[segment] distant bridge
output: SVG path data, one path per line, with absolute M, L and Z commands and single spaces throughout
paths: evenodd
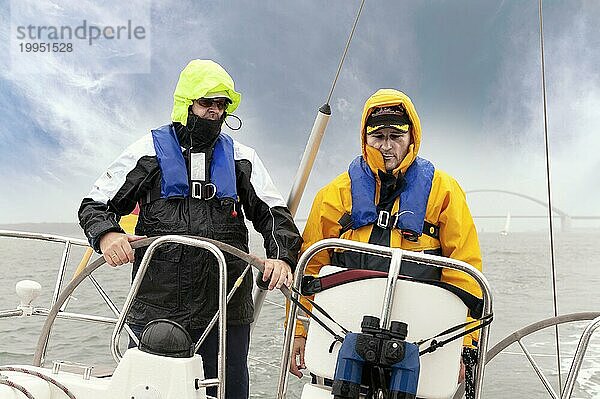
M 600 220 L 600 216 L 572 216 L 555 206 L 552 206 L 553 217 L 559 217 L 561 221 L 561 231 L 568 231 L 571 227 L 571 220 Z M 528 195 L 523 194 L 506 190 L 488 189 L 480 189 L 478 190 L 473 190 L 465 191 L 466 194 L 481 193 L 499 193 L 511 195 L 518 197 L 523 198 L 540 205 L 546 209 L 548 209 L 548 203 Z M 511 218 L 518 218 L 529 219 L 542 218 L 547 219 L 549 215 L 511 215 Z M 473 218 L 506 219 L 506 215 L 478 215 Z

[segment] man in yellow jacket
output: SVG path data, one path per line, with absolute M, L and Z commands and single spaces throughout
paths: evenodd
M 481 257 L 476 229 L 466 202 L 465 194 L 454 178 L 433 166 L 430 162 L 417 156 L 421 141 L 421 125 L 413 103 L 404 93 L 393 89 L 380 89 L 366 101 L 362 115 L 360 134 L 362 154 L 351 163 L 348 169 L 319 191 L 314 200 L 304 232 L 302 251 L 319 240 L 336 237 L 439 255 L 461 260 L 481 270 Z M 330 264 L 350 268 L 370 269 L 388 271 L 390 259 L 352 252 L 331 252 L 323 251 L 312 259 L 304 273 L 316 276 L 322 266 Z M 452 284 L 477 297 L 481 297 L 479 286 L 465 274 L 457 271 L 407 263 L 403 262 L 401 273 L 412 277 L 439 280 Z M 300 361 L 292 360 L 291 373 L 301 377 L 300 369 L 304 367 L 304 351 L 306 332 L 302 324 L 297 322 L 294 350 Z M 463 357 L 473 358 L 477 335 L 466 336 Z M 472 367 L 466 359 L 468 381 Z

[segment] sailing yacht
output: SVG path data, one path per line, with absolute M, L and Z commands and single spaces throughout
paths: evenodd
M 507 212 L 507 215 L 505 220 L 505 224 L 503 229 L 500 233 L 501 236 L 506 236 L 509 234 L 510 228 L 510 223 L 511 217 L 510 212 Z
M 55 288 L 46 304 L 39 306 L 40 285 L 29 279 L 17 283 L 15 306 L 0 312 L 0 323 L 9 328 L 14 318 L 29 319 L 39 318 L 45 321 L 36 346 L 32 364 L 0 365 L 0 399 L 24 398 L 52 399 L 65 397 L 83 399 L 108 398 L 204 398 L 206 386 L 219 386 L 218 397 L 227 397 L 224 387 L 224 363 L 220 362 L 219 377 L 207 381 L 202 374 L 202 359 L 195 356 L 176 358 L 167 354 L 133 348 L 123 352 L 118 340 L 128 334 L 125 316 L 138 286 L 135 281 L 127 292 L 120 293 L 125 301 L 120 308 L 93 273 L 103 264 L 101 259 L 88 256 L 81 259 L 77 273 L 71 281 L 65 276 L 69 258 L 75 248 L 87 248 L 86 240 L 58 235 L 0 230 L 0 240 L 29 240 L 62 244 L 62 252 L 58 258 Z M 388 331 L 394 321 L 409 322 L 408 333 L 400 340 L 412 344 L 425 340 L 422 346 L 437 349 L 422 356 L 417 397 L 459 397 L 462 393 L 457 381 L 459 345 L 454 340 L 439 348 L 433 343 L 435 335 L 459 324 L 466 311 L 465 304 L 450 293 L 416 282 L 397 279 L 393 270 L 385 275 L 363 277 L 319 294 L 315 301 L 340 325 L 352 332 L 360 332 L 364 315 L 376 316 Z M 486 364 L 515 344 L 523 348 L 522 359 L 529 361 L 549 397 L 571 398 L 590 339 L 600 321 L 598 312 L 582 312 L 559 315 L 556 311 L 553 316 L 510 332 L 486 352 L 488 325 L 482 331 L 477 394 L 480 398 Z M 335 378 L 335 369 L 342 346 L 327 329 L 342 337 L 343 331 L 332 321 L 324 317 L 323 326 L 313 320 L 307 348 L 307 364 L 316 380 L 303 379 L 300 393 L 291 392 L 288 372 L 292 334 L 289 328 L 280 343 L 281 364 L 268 376 L 279 379 L 271 388 L 277 398 L 300 396 L 304 398 L 332 397 L 327 381 Z M 53 343 L 68 347 L 73 344 L 50 334 L 57 319 L 114 326 L 109 344 L 104 349 L 114 358 L 116 366 L 107 372 L 88 365 L 49 358 L 46 348 Z M 577 336 L 578 347 L 573 358 L 566 367 L 559 361 L 558 369 L 569 370 L 566 380 L 558 383 L 558 389 L 545 375 L 537 360 L 538 354 L 526 349 L 529 334 L 575 320 L 587 323 L 583 333 Z M 389 248 L 376 247 L 341 241 L 320 242 L 306 252 L 299 266 L 300 271 L 317 249 L 338 247 L 366 251 L 389 257 L 397 266 L 405 257 L 437 267 L 445 267 L 470 273 L 480 283 L 484 296 L 483 315 L 492 313 L 492 287 L 485 277 L 463 264 L 426 255 L 394 251 Z M 313 131 L 290 195 L 290 209 L 296 211 L 331 113 L 344 112 L 352 103 L 345 99 L 357 95 L 346 87 L 344 101 L 336 101 L 334 94 L 336 76 L 328 96 L 315 121 Z M 407 4 L 402 3 L 397 11 L 372 4 L 366 6 L 378 19 L 370 20 L 368 32 L 385 32 L 381 40 L 402 43 L 405 38 L 387 34 L 382 16 L 392 16 L 391 25 L 401 25 L 402 18 L 410 17 L 420 22 L 417 36 L 435 35 L 436 29 L 459 5 L 453 4 L 436 19 L 427 21 Z M 91 283 L 112 313 L 112 317 L 77 313 L 69 307 L 76 302 L 76 287 L 84 282 Z M 371 75 L 378 75 L 375 64 L 389 64 L 400 83 L 407 84 L 402 66 L 413 56 L 400 45 L 392 55 L 384 51 L 369 53 Z M 150 246 L 144 263 L 148 264 L 153 249 L 169 241 L 205 248 L 220 260 L 229 249 L 224 245 L 197 238 L 171 236 L 138 244 Z M 459 54 L 468 76 L 489 63 L 485 56 L 479 57 L 467 52 Z M 372 301 L 340 304 L 330 298 L 339 296 L 338 290 L 350 290 L 361 298 L 372 298 L 375 291 L 383 295 Z M 519 121 L 519 127 L 502 126 L 504 133 L 518 141 L 523 129 L 518 112 L 503 100 L 500 105 Z M 454 47 L 436 48 L 432 41 L 431 47 L 439 57 L 424 58 L 421 63 L 437 63 L 436 68 L 445 67 L 444 57 L 456 52 Z M 225 333 L 227 289 L 221 286 L 220 297 L 222 304 L 214 325 Z M 485 32 L 490 34 L 499 29 L 496 20 L 506 11 L 500 3 Z M 454 141 L 463 140 L 449 117 L 439 131 L 452 132 Z M 302 273 L 298 272 L 293 290 L 281 294 L 291 298 L 299 296 Z M 427 78 L 452 88 L 451 76 Z M 226 39 L 235 26 L 223 24 L 217 32 Z M 293 325 L 294 318 L 308 321 L 296 312 L 293 303 L 288 326 Z M 257 288 L 255 298 L 258 310 L 265 295 Z M 322 279 L 344 271 L 324 269 Z M 397 375 L 414 376 L 415 367 L 413 362 L 406 372 Z M 477 15 L 479 4 L 469 3 L 469 11 Z M 50 263 L 44 256 L 34 261 L 41 266 Z M 327 163 L 318 171 L 324 175 L 332 165 Z M 349 39 L 344 52 L 353 55 Z M 28 250 L 26 258 L 35 258 L 36 251 Z M 499 313 L 498 320 L 516 316 Z M 508 234 L 510 219 L 508 214 L 504 231 Z M 525 19 L 518 18 L 514 24 L 525 25 Z M 514 289 L 500 293 L 514 297 Z M 497 155 L 486 152 L 484 161 Z M 509 396 L 508 387 L 503 387 L 503 397 Z M 288 32 L 294 28 L 290 25 L 278 32 Z M 1 263 L 4 268 L 14 268 L 13 264 Z M 219 10 L 228 16 L 232 8 Z M 486 35 L 470 34 L 472 40 Z M 344 71 L 340 62 L 336 75 Z M 550 374 L 561 376 L 560 372 L 550 370 Z M 519 52 L 519 63 L 526 58 Z M 452 148 L 444 148 L 445 153 L 451 153 Z M 2 298 L 13 298 L 7 292 Z M 274 21 L 279 16 L 268 14 Z M 502 51 L 500 45 L 493 51 Z M 227 266 L 221 263 L 221 272 Z

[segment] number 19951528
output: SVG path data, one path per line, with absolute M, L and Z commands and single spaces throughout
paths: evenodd
M 19 43 L 19 47 L 21 52 L 45 52 L 62 53 L 73 52 L 73 43 L 40 43 L 34 42 L 32 43 L 28 42 L 26 43 Z

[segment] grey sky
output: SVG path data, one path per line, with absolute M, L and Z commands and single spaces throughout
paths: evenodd
M 324 102 L 360 1 L 351 0 L 307 1 L 153 1 L 150 11 L 150 73 L 97 73 L 85 58 L 75 53 L 71 59 L 49 61 L 56 74 L 17 74 L 6 57 L 0 61 L 0 188 L 0 223 L 35 221 L 75 221 L 77 207 L 95 179 L 121 150 L 149 129 L 169 122 L 173 91 L 179 72 L 191 58 L 210 58 L 222 64 L 233 77 L 244 98 L 237 113 L 244 121 L 243 130 L 231 136 L 256 149 L 285 197 L 288 192 L 318 107 Z M 405 91 L 415 103 L 423 125 L 422 155 L 455 176 L 465 190 L 492 188 L 517 191 L 544 199 L 545 181 L 537 1 L 367 1 L 332 101 L 333 115 L 299 212 L 304 216 L 316 190 L 347 167 L 350 160 L 359 153 L 358 126 L 364 100 L 379 87 L 393 87 Z M 599 195 L 596 172 L 599 168 L 600 84 L 599 67 L 600 3 L 593 1 L 553 1 L 544 3 L 549 124 L 555 205 L 573 214 L 596 214 Z M 509 197 L 475 194 L 469 198 L 473 213 L 505 214 L 509 208 L 543 215 L 543 209 Z M 119 19 L 131 12 L 109 2 L 100 7 L 89 1 L 56 1 L 68 18 L 76 20 L 83 11 L 92 9 L 99 17 Z M 10 1 L 0 0 L 0 51 L 10 52 Z

